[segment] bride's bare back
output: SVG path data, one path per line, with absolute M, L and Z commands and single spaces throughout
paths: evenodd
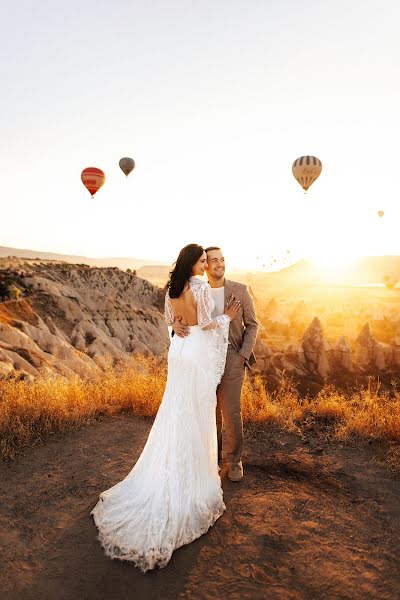
M 171 298 L 170 301 L 172 305 L 175 317 L 176 318 L 181 318 L 181 323 L 184 325 L 191 326 L 198 325 L 197 308 L 197 304 L 195 300 L 194 295 L 191 290 L 189 286 L 186 286 L 179 298 Z

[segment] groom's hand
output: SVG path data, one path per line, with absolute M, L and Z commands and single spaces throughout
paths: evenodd
M 185 325 L 184 326 L 181 322 L 182 317 L 178 316 L 179 317 L 176 317 L 172 326 L 172 328 L 175 333 L 178 337 L 185 337 L 190 334 L 189 333 L 189 327 Z

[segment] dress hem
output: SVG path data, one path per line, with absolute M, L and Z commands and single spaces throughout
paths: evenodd
M 95 524 L 98 530 L 97 538 L 103 548 L 105 553 L 109 558 L 124 561 L 132 562 L 144 573 L 149 570 L 166 567 L 174 551 L 179 548 L 190 543 L 205 534 L 210 529 L 226 510 L 226 506 L 223 501 L 220 506 L 203 527 L 194 532 L 188 533 L 181 541 L 174 545 L 160 549 L 151 548 L 147 551 L 138 551 L 133 548 L 121 548 L 115 543 L 107 541 L 107 534 L 102 532 L 102 525 L 98 523 L 101 511 L 101 505 L 97 504 L 89 514 L 93 516 Z

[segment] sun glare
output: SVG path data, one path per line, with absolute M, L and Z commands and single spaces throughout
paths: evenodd
M 331 252 L 323 252 L 311 257 L 310 260 L 317 269 L 320 275 L 322 281 L 339 281 L 343 278 L 347 278 L 354 268 L 354 264 L 357 257 L 355 255 L 349 256 L 349 254 L 341 253 L 337 251 L 337 248 L 333 248 Z

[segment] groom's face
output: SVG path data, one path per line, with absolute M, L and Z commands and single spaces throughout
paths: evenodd
M 225 271 L 225 259 L 223 254 L 221 250 L 210 250 L 207 254 L 207 260 L 208 266 L 206 270 L 208 275 L 215 279 L 219 279 L 224 277 Z

